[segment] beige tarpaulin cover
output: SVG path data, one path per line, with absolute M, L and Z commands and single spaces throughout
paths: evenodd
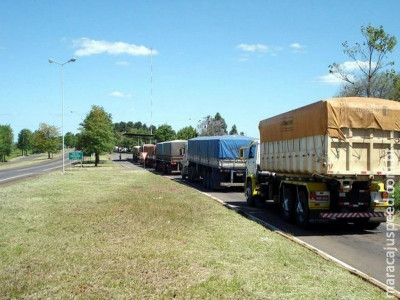
M 260 122 L 259 126 L 261 142 L 275 141 L 289 139 L 300 138 L 308 136 L 321 135 L 329 134 L 329 136 L 344 139 L 346 138 L 340 128 L 365 128 L 400 131 L 400 102 L 382 99 L 373 98 L 351 97 L 345 98 L 334 98 L 320 101 L 267 119 Z

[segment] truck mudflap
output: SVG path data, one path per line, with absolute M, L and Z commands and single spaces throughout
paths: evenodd
M 326 212 L 322 212 L 324 213 L 320 213 L 320 218 L 323 219 L 348 219 L 369 218 L 381 218 L 385 219 L 387 215 L 383 212 L 346 212 L 340 213 Z

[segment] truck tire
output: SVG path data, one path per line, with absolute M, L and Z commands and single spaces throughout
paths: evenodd
M 299 191 L 298 196 L 296 200 L 295 211 L 295 220 L 297 225 L 304 228 L 308 227 L 309 223 L 309 213 L 308 200 L 307 193 L 304 191 Z
M 293 221 L 294 213 L 294 209 L 295 201 L 294 196 L 292 190 L 288 187 L 284 186 L 282 190 L 281 209 L 282 216 L 286 221 L 291 222 Z
M 255 205 L 255 197 L 253 195 L 252 187 L 252 183 L 253 182 L 249 181 L 246 186 L 245 192 L 245 196 L 247 203 L 250 207 L 254 207 Z

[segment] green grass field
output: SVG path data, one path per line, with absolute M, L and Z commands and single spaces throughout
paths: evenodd
M 194 190 L 160 176 L 144 171 L 132 171 L 117 167 L 109 162 L 98 167 L 70 168 L 64 176 L 57 172 L 0 189 L 0 299 L 41 299 L 45 298 L 58 299 L 72 298 L 107 299 L 111 298 L 134 299 L 171 299 L 385 299 L 385 293 L 318 256 L 226 208 Z

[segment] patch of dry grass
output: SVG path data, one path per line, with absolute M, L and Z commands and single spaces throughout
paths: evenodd
M 25 298 L 120 298 L 241 299 L 373 299 L 385 298 L 385 293 L 323 259 L 227 209 L 192 189 L 145 171 L 134 171 L 118 168 L 72 168 L 63 176 L 57 172 L 1 189 L 0 196 L 0 299 Z

